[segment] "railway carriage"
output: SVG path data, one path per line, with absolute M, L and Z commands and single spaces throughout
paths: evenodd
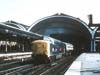
M 65 43 L 66 45 L 66 55 L 71 55 L 74 49 L 74 46 L 73 45 L 69 43 Z

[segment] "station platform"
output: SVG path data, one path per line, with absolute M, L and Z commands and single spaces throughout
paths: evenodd
M 11 60 L 20 59 L 24 59 L 31 58 L 32 52 L 18 52 L 14 53 L 0 53 L 0 60 Z
M 100 54 L 98 53 L 84 53 L 80 55 L 72 64 L 69 68 L 64 75 L 100 75 Z

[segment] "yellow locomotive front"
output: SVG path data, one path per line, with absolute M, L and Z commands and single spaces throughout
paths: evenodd
M 35 64 L 49 63 L 48 54 L 48 42 L 47 42 L 43 40 L 35 40 L 37 41 L 33 41 L 32 44 L 32 52 L 33 52 L 32 56 L 34 60 Z
M 33 42 L 32 43 L 32 50 L 33 54 L 46 54 L 47 56 L 47 42 L 46 42 L 42 40 L 37 40 Z

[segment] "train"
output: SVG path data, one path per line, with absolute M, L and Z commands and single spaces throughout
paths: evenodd
M 74 49 L 74 46 L 72 44 L 63 42 L 54 38 L 46 36 L 44 36 L 43 39 L 36 40 L 32 42 L 32 56 L 34 63 L 39 64 L 45 64 L 52 63 L 56 60 L 60 59 L 65 56 L 67 55 L 71 55 L 71 53 Z

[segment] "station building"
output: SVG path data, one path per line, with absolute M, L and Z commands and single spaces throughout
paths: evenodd
M 0 25 L 0 52 L 16 52 L 31 51 L 31 43 L 33 40 L 40 39 L 44 36 L 49 36 L 62 41 L 65 42 L 70 43 L 74 45 L 74 51 L 78 54 L 82 52 L 100 52 L 99 49 L 100 49 L 99 44 L 100 46 L 100 39 L 99 35 L 100 31 L 99 24 L 94 24 L 93 25 L 92 20 L 90 17 L 89 24 L 86 24 L 85 22 L 78 18 L 68 15 L 62 13 L 60 14 L 56 14 L 42 18 L 33 23 L 33 25 L 29 26 L 19 23 L 12 21 L 1 22 Z M 92 26 L 96 27 L 93 29 L 91 29 Z

